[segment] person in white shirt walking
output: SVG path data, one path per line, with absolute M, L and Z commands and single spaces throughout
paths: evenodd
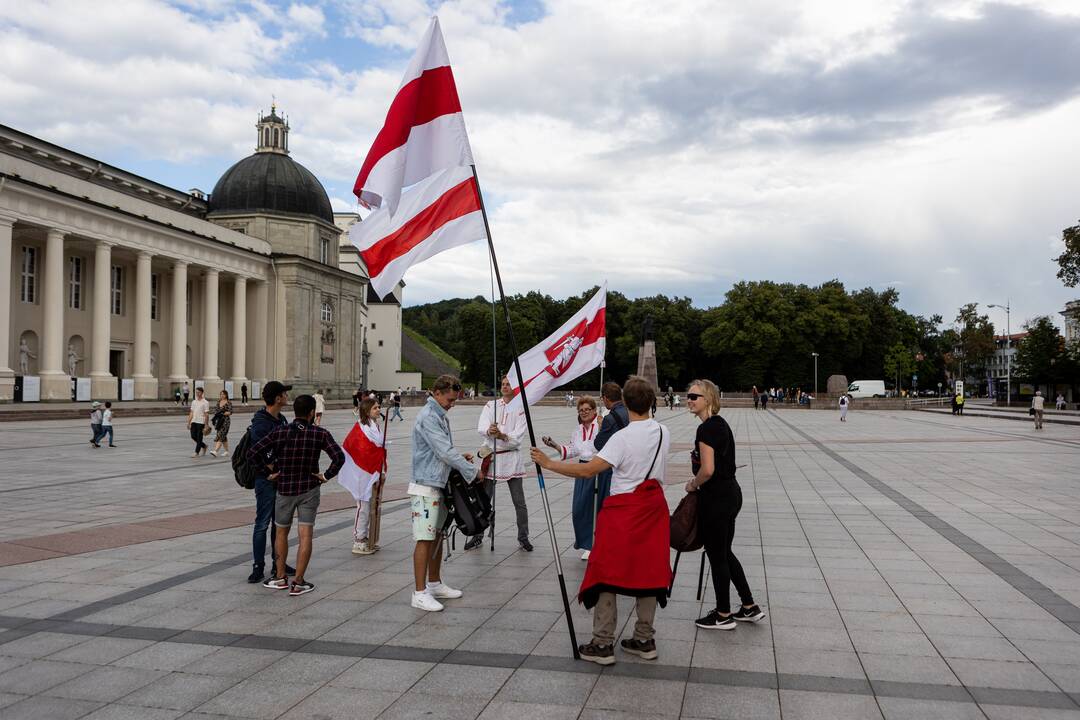
M 323 394 L 323 390 L 321 388 L 316 390 L 313 396 L 315 400 L 315 414 L 314 425 L 321 425 L 322 418 L 325 411 L 325 397 Z
M 1044 408 L 1045 400 L 1040 391 L 1036 391 L 1036 393 L 1032 400 L 1032 404 L 1031 407 L 1033 410 L 1035 429 L 1043 429 Z
M 495 484 L 502 480 L 509 489 L 516 513 L 517 535 L 519 546 L 528 553 L 534 551 L 528 533 L 528 512 L 523 491 L 524 465 L 521 445 L 527 431 L 527 424 L 523 410 L 508 411 L 507 406 L 514 398 L 513 388 L 505 375 L 501 383 L 502 398 L 486 403 L 478 423 L 477 432 L 483 438 L 484 446 L 482 472 L 485 490 L 489 498 L 494 499 Z M 482 534 L 470 538 L 465 545 L 466 551 L 481 546 L 483 539 Z
M 107 401 L 104 405 L 104 409 L 102 413 L 101 434 L 99 439 L 103 439 L 107 434 L 108 438 L 108 447 L 112 448 L 117 446 L 114 443 L 113 418 L 113 414 L 111 402 Z
M 838 402 L 840 413 L 840 418 L 841 422 L 846 422 L 846 418 L 848 413 L 850 401 L 846 393 L 842 393 L 839 398 Z
M 187 422 L 191 438 L 195 443 L 193 458 L 197 457 L 201 454 L 205 455 L 207 451 L 207 446 L 204 441 L 204 434 L 209 412 L 209 404 L 204 395 L 203 388 L 195 388 L 195 399 L 191 401 Z

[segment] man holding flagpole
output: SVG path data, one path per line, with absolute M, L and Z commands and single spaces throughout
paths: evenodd
M 477 428 L 486 449 L 482 469 L 485 490 L 489 498 L 494 498 L 495 483 L 501 481 L 508 487 L 515 508 L 518 544 L 525 552 L 532 552 L 534 548 L 529 539 L 528 514 L 523 487 L 523 480 L 525 473 L 521 446 L 527 431 L 524 414 L 521 410 L 510 411 L 507 406 L 515 397 L 508 378 L 504 376 L 501 382 L 501 398 L 487 403 L 482 411 Z M 465 550 L 471 550 L 483 544 L 483 533 L 470 538 L 465 545 Z

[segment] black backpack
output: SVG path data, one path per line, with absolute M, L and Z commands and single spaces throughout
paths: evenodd
M 251 445 L 250 427 L 243 434 L 233 451 L 231 462 L 235 480 L 240 487 L 249 490 L 254 488 L 257 475 L 257 466 L 248 460 L 248 451 Z
M 457 470 L 451 470 L 444 492 L 444 499 L 448 512 L 446 529 L 452 521 L 461 533 L 467 536 L 482 535 L 489 526 L 491 514 L 491 502 L 481 483 L 468 483 Z

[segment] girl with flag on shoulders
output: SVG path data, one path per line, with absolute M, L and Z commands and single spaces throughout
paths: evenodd
M 358 405 L 358 419 L 342 445 L 347 460 L 338 477 L 339 483 L 352 494 L 356 503 L 356 515 L 354 526 L 352 553 L 356 555 L 370 555 L 378 549 L 368 539 L 372 494 L 377 485 L 385 480 L 384 466 L 386 455 L 386 442 L 384 434 L 378 425 L 381 409 L 376 399 L 369 397 L 363 399 Z

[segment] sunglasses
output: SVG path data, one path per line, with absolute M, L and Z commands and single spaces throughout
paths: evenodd
M 462 386 L 459 384 L 453 384 L 451 387 L 453 391 L 458 392 L 462 391 Z
M 686 396 L 688 400 L 697 400 L 703 398 L 703 395 L 695 393 L 687 393 L 687 395 Z

